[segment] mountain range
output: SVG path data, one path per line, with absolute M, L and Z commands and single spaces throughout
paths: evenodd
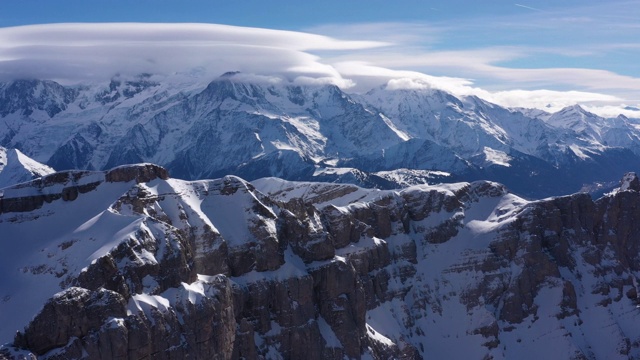
M 457 97 L 437 89 L 400 89 L 386 85 L 355 95 L 332 85 L 295 83 L 232 72 L 206 83 L 184 74 L 166 81 L 156 75 L 116 76 L 106 83 L 65 85 L 49 80 L 14 80 L 0 85 L 0 359 L 164 359 L 187 358 L 228 359 L 390 359 L 456 358 L 499 359 L 640 359 L 639 300 L 640 254 L 640 178 L 640 119 L 599 117 L 576 105 L 551 114 L 538 109 L 504 108 L 473 96 Z
M 47 80 L 19 80 L 0 84 L 0 146 L 18 150 L 37 161 L 58 170 L 104 170 L 124 164 L 150 162 L 165 166 L 174 177 L 189 180 L 212 178 L 233 174 L 249 180 L 272 176 L 293 180 L 341 182 L 384 189 L 397 188 L 409 184 L 466 181 L 485 179 L 501 182 L 514 192 L 529 199 L 582 191 L 601 193 L 615 185 L 621 172 L 640 171 L 640 121 L 622 116 L 612 119 L 597 116 L 576 105 L 553 114 L 527 109 L 506 109 L 473 96 L 458 98 L 437 89 L 396 89 L 385 85 L 363 94 L 349 94 L 334 85 L 298 85 L 284 81 L 256 80 L 238 73 L 227 73 L 207 84 L 189 80 L 164 82 L 149 73 L 133 78 L 114 77 L 109 83 L 66 86 Z
M 62 171 L 4 189 L 0 202 L 0 344 L 0 358 L 86 359 L 200 358 L 419 359 L 423 358 L 532 359 L 627 359 L 640 357 L 639 267 L 640 181 L 635 174 L 626 174 L 616 190 L 594 201 L 587 193 L 533 201 L 509 193 L 503 185 L 486 181 L 414 186 L 398 190 L 365 189 L 349 184 L 294 182 L 268 177 L 250 183 L 232 175 L 214 180 L 187 181 L 170 178 L 166 170 L 153 164 L 139 164 L 102 171 Z

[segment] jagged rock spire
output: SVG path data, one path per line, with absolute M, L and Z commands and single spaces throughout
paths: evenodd
M 632 190 L 636 191 L 640 191 L 640 180 L 636 174 L 635 172 L 629 172 L 624 175 L 620 183 L 620 191 Z

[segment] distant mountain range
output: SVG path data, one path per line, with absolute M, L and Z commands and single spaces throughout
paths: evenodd
M 47 80 L 21 80 L 0 84 L 0 146 L 18 150 L 37 161 L 58 170 L 74 169 L 101 170 L 128 163 L 151 162 L 165 166 L 174 177 L 192 180 L 235 174 L 249 180 L 272 176 L 293 180 L 345 182 L 367 187 L 394 188 L 409 184 L 487 179 L 502 182 L 512 191 L 526 197 L 537 198 L 580 191 L 600 192 L 614 185 L 621 173 L 640 170 L 640 121 L 622 116 L 612 119 L 601 118 L 575 105 L 553 114 L 527 109 L 506 109 L 473 96 L 458 98 L 439 90 L 393 90 L 384 86 L 362 94 L 348 94 L 332 84 L 300 86 L 284 82 L 276 83 L 250 81 L 236 73 L 228 73 L 206 85 L 156 82 L 148 73 L 131 79 L 117 78 L 106 84 L 66 86 Z

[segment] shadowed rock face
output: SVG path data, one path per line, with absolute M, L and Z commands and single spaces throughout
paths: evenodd
M 128 191 L 113 202 L 109 212 L 139 218 L 142 225 L 125 240 L 75 274 L 68 274 L 59 285 L 64 289 L 49 299 L 29 324 L 0 353 L 0 358 L 17 356 L 23 348 L 42 358 L 140 359 L 145 358 L 283 358 L 336 359 L 361 357 L 414 359 L 439 355 L 436 343 L 449 339 L 448 331 L 454 331 L 473 356 L 488 357 L 520 350 L 527 342 L 526 330 L 548 326 L 547 332 L 561 331 L 556 341 L 564 341 L 571 356 L 597 359 L 601 354 L 571 345 L 576 333 L 585 330 L 599 310 L 620 322 L 620 335 L 609 342 L 616 356 L 639 355 L 640 331 L 627 327 L 615 314 L 632 312 L 638 302 L 640 193 L 635 187 L 638 178 L 627 174 L 619 191 L 595 201 L 583 193 L 529 203 L 509 194 L 503 186 L 485 181 L 444 187 L 415 187 L 395 192 L 379 192 L 377 196 L 358 195 L 361 189 L 329 184 L 319 185 L 301 184 L 306 197 L 287 197 L 281 191 L 266 195 L 238 177 L 168 186 L 166 171 L 153 165 L 117 168 L 103 175 L 107 181 L 132 182 Z M 66 184 L 71 177 L 81 184 L 88 173 L 66 173 L 58 180 Z M 65 199 L 69 206 L 85 195 L 81 191 Z M 230 221 L 240 218 L 233 233 L 220 220 Z M 596 341 L 585 334 L 575 342 Z M 523 334 L 519 342 L 510 340 L 516 334 Z M 347 195 L 359 201 L 339 201 Z M 457 323 L 457 330 L 450 330 L 448 323 Z M 100 182 L 92 191 L 102 191 Z
M 71 337 L 84 337 L 93 329 L 98 328 L 110 317 L 121 317 L 126 316 L 126 303 L 123 297 L 118 293 L 103 289 L 94 292 L 83 288 L 71 287 L 57 295 L 45 304 L 44 308 L 29 325 L 25 332 L 28 336 L 16 338 L 16 345 L 32 349 L 36 353 L 44 353 L 54 348 L 66 345 Z
M 118 167 L 106 172 L 105 179 L 108 182 L 126 182 L 134 180 L 138 183 L 149 182 L 157 178 L 165 180 L 169 178 L 167 170 L 159 166 L 152 164 L 142 164 L 138 165 L 130 165 Z
M 21 212 L 27 212 L 41 208 L 44 203 L 50 203 L 55 200 L 72 201 L 80 194 L 95 190 L 103 182 L 128 182 L 134 180 L 138 183 L 148 182 L 158 178 L 165 180 L 169 178 L 167 170 L 154 164 L 141 164 L 118 167 L 106 172 L 70 171 L 58 172 L 15 187 L 13 188 L 28 188 L 33 190 L 28 195 L 16 197 L 0 197 L 0 213 Z M 59 192 L 46 191 L 47 188 L 52 188 L 61 186 L 64 188 Z
M 100 181 L 87 182 L 80 184 L 76 182 L 89 172 L 59 172 L 36 179 L 30 182 L 15 186 L 14 189 L 27 188 L 32 190 L 26 195 L 15 197 L 0 197 L 0 213 L 28 212 L 37 209 L 41 208 L 44 203 L 50 203 L 55 200 L 72 201 L 80 194 L 94 190 L 100 183 Z M 52 192 L 42 191 L 48 188 L 57 186 L 62 184 L 63 188 L 60 192 Z

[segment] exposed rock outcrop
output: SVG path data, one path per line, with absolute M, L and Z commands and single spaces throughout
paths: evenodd
M 111 317 L 124 317 L 126 313 L 126 301 L 119 293 L 102 289 L 94 292 L 83 288 L 72 287 L 55 295 L 50 301 L 46 303 L 43 309 L 33 320 L 25 330 L 24 335 L 18 334 L 14 345 L 30 349 L 37 354 L 43 354 L 52 349 L 66 345 L 69 340 L 74 337 L 81 338 L 87 335 L 90 331 L 101 327 L 104 322 Z
M 127 234 L 110 248 L 91 253 L 93 260 L 58 277 L 62 291 L 52 297 L 32 320 L 0 354 L 10 358 L 29 351 L 44 359 L 83 358 L 215 358 L 284 358 L 335 359 L 363 357 L 412 359 L 472 354 L 481 357 L 510 357 L 528 350 L 532 357 L 544 353 L 531 334 L 543 334 L 569 358 L 633 357 L 640 354 L 640 332 L 624 319 L 638 304 L 640 192 L 634 187 L 638 177 L 627 175 L 618 191 L 595 201 L 583 193 L 529 203 L 508 193 L 503 186 L 486 181 L 433 187 L 423 186 L 378 193 L 331 184 L 293 184 L 285 190 L 266 195 L 238 177 L 196 182 L 165 181 L 168 175 L 160 168 L 147 164 L 113 170 L 104 177 L 123 186 L 104 216 L 127 220 L 118 234 Z M 91 244 L 97 240 L 73 233 L 74 241 L 61 237 L 60 253 L 78 248 L 77 243 Z M 57 183 L 81 183 L 94 173 L 63 173 Z M 617 326 L 615 334 L 602 338 L 597 322 L 605 320 Z M 62 187 L 71 206 L 84 196 L 79 190 L 75 197 Z M 581 347 L 599 340 L 598 348 Z M 102 192 L 100 181 L 92 190 Z M 302 197 L 289 196 L 287 192 L 306 195 Z M 83 229 L 99 221 L 94 218 Z
M 139 164 L 135 165 L 128 165 L 117 167 L 106 172 L 105 179 L 108 182 L 126 182 L 134 180 L 138 183 L 148 182 L 158 178 L 165 180 L 169 178 L 167 170 L 157 165 L 151 164 Z

